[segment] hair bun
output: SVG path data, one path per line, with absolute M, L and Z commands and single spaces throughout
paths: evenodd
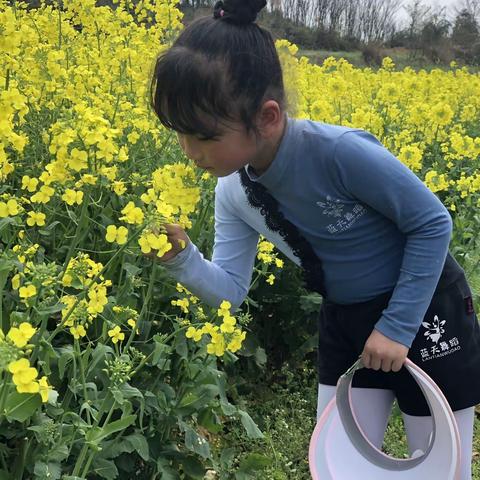
M 227 0 L 221 1 L 222 0 L 216 2 L 214 9 L 214 18 L 219 18 L 231 21 L 232 23 L 239 24 L 249 24 L 255 21 L 259 12 L 266 6 L 266 0 Z

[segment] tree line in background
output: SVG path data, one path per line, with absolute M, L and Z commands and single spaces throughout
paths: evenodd
M 403 47 L 409 50 L 411 59 L 422 56 L 433 62 L 446 64 L 455 59 L 469 65 L 480 65 L 480 0 L 458 0 L 453 18 L 447 18 L 446 7 L 433 7 L 426 4 L 425 0 L 410 0 L 408 4 L 402 0 L 268 0 L 268 7 L 261 14 L 259 20 L 278 38 L 285 38 L 304 49 L 313 50 L 339 50 L 346 51 L 361 50 L 366 63 L 381 63 L 384 48 Z M 199 15 L 209 14 L 216 0 L 180 0 L 180 8 L 185 12 L 185 21 L 188 22 Z M 97 0 L 96 4 L 115 6 L 112 0 Z M 33 8 L 38 7 L 39 0 L 26 1 Z M 62 0 L 46 1 L 57 6 L 62 4 Z M 142 0 L 129 0 L 132 7 Z M 399 15 L 403 13 L 403 21 L 399 22 Z
M 268 0 L 268 9 L 261 14 L 260 21 L 278 37 L 286 38 L 305 49 L 338 50 L 363 50 L 366 61 L 378 61 L 377 56 L 382 47 L 405 47 L 411 51 L 412 56 L 421 55 L 436 63 L 448 63 L 455 58 L 467 64 L 480 65 L 480 0 L 458 0 L 453 18 L 447 18 L 446 7 L 430 7 L 422 0 L 412 0 L 408 3 L 396 0 Z M 215 0 L 181 0 L 181 8 L 185 11 L 187 21 L 198 14 L 205 14 L 204 10 L 213 6 Z M 403 13 L 402 23 L 398 20 Z

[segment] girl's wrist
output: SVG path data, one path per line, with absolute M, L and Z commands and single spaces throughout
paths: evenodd
M 179 267 L 183 265 L 186 261 L 193 248 L 193 243 L 189 240 L 186 244 L 185 248 L 170 259 L 162 262 L 162 264 L 169 268 Z

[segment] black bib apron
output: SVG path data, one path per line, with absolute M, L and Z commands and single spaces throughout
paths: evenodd
M 473 307 L 471 291 L 462 269 L 449 253 L 441 277 L 419 330 L 409 350 L 408 357 L 431 377 L 443 392 L 454 412 L 480 403 L 480 328 Z M 335 304 L 325 299 L 319 317 L 318 371 L 319 383 L 336 386 L 338 379 L 356 360 L 363 350 L 365 343 L 389 302 L 392 291 L 366 302 L 347 305 Z M 356 387 L 390 389 L 394 391 L 401 411 L 410 415 L 429 416 L 430 412 L 421 390 L 403 366 L 399 372 L 387 372 L 363 369 L 356 372 L 352 385 Z

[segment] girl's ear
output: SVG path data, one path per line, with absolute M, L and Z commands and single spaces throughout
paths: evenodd
M 257 115 L 256 124 L 261 136 L 267 139 L 277 136 L 279 129 L 283 131 L 284 119 L 284 114 L 278 103 L 274 100 L 269 100 L 264 102 L 260 110 Z

